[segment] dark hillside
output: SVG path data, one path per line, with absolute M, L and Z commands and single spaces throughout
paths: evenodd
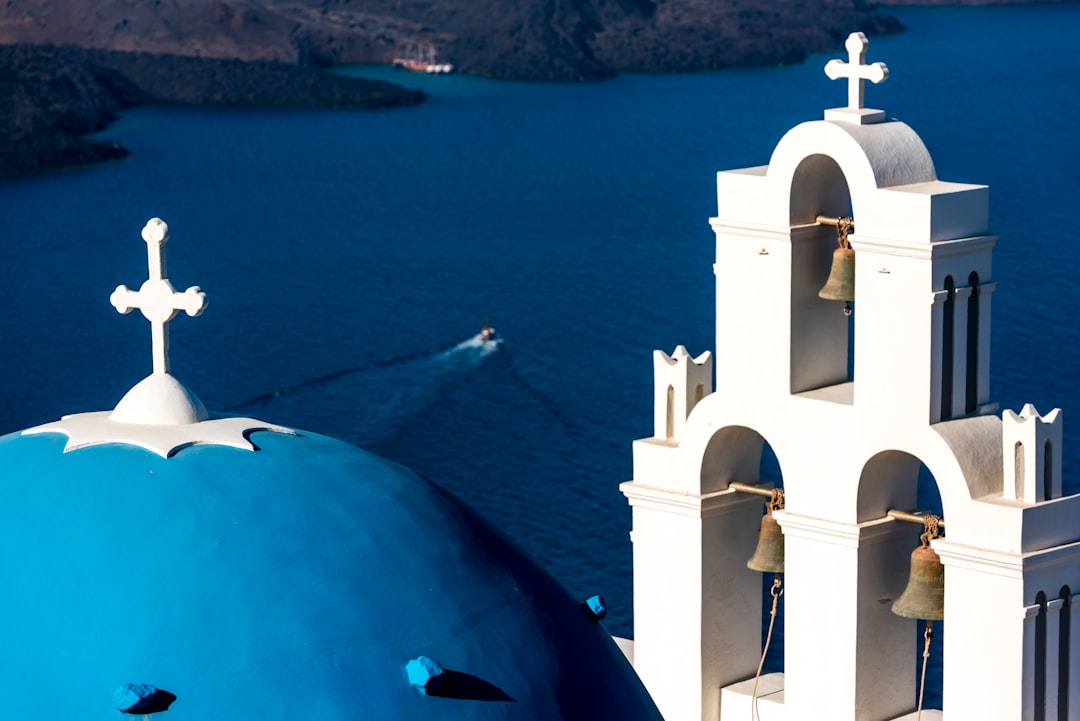
M 0 9 L 0 43 L 48 43 L 149 53 L 250 60 L 271 60 L 316 65 L 389 61 L 412 45 L 431 45 L 440 61 L 453 63 L 463 72 L 508 79 L 543 80 L 575 80 L 605 77 L 620 71 L 675 72 L 800 61 L 808 53 L 837 47 L 850 31 L 896 32 L 900 23 L 875 12 L 860 0 L 502 0 L 495 4 L 463 0 L 96 0 L 90 4 L 84 0 L 8 0 Z
M 0 174 L 9 175 L 68 165 L 92 163 L 125 156 L 128 152 L 116 144 L 90 141 L 80 136 L 105 128 L 115 117 L 115 111 L 145 101 L 146 97 L 139 88 L 118 73 L 84 62 L 84 52 L 21 46 L 9 46 L 0 48 L 0 141 Z
M 505 0 L 493 4 L 466 0 L 80 0 L 4 0 L 0 14 L 0 173 L 9 174 L 120 157 L 127 152 L 116 144 L 88 141 L 82 136 L 106 126 L 118 109 L 147 102 L 242 107 L 368 108 L 420 102 L 422 95 L 402 88 L 319 73 L 316 69 L 343 63 L 388 62 L 412 49 L 427 48 L 462 72 L 513 80 L 583 80 L 603 78 L 618 72 L 670 72 L 799 62 L 810 52 L 839 48 L 849 31 L 896 32 L 900 23 L 855 0 Z
M 0 175 L 13 175 L 72 165 L 93 163 L 125 156 L 128 152 L 116 143 L 89 140 L 83 136 L 103 129 L 115 119 L 117 110 L 147 103 L 177 104 L 225 107 L 328 108 L 370 108 L 412 104 L 423 101 L 423 93 L 384 83 L 342 77 L 299 66 L 268 62 L 245 62 L 41 46 L 0 46 Z

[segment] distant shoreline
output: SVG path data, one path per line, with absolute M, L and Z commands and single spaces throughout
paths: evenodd
M 0 176 L 11 176 L 123 157 L 129 152 L 118 143 L 90 140 L 86 135 L 105 129 L 121 109 L 147 104 L 245 108 L 382 108 L 423 103 L 424 93 L 387 83 L 324 73 L 330 67 L 359 63 L 387 63 L 422 47 L 434 59 L 467 74 L 512 81 L 593 81 L 624 73 L 665 73 L 799 63 L 810 53 L 838 46 L 853 28 L 876 34 L 902 31 L 902 24 L 858 0 L 813 0 L 781 8 L 766 0 L 603 0 L 521 0 L 492 9 L 464 0 L 325 2 L 282 0 L 228 0 L 210 3 L 88 3 L 84 0 L 51 0 L 47 3 L 15 2 L 0 5 Z
M 386 63 L 403 40 L 381 26 L 378 43 L 358 40 L 375 31 L 344 11 L 319 17 L 285 37 L 272 0 L 260 0 L 262 21 L 238 24 L 237 16 L 198 27 L 202 35 L 163 36 L 160 47 L 177 52 L 220 53 L 200 56 L 142 52 L 150 32 L 163 18 L 148 10 L 145 18 L 122 21 L 115 37 L 81 25 L 78 14 L 42 9 L 34 30 L 37 44 L 0 44 L 0 163 L 0 177 L 11 177 L 123 158 L 130 152 L 119 143 L 87 137 L 107 128 L 121 110 L 144 105 L 260 109 L 369 109 L 411 106 L 424 102 L 424 92 L 394 83 L 335 73 L 330 68 L 358 63 Z M 599 80 L 620 73 L 662 73 L 801 63 L 809 53 L 843 46 L 838 27 L 857 27 L 872 35 L 903 32 L 903 24 L 887 13 L 890 8 L 1043 4 L 1068 4 L 1070 0 L 1025 2 L 986 0 L 892 0 L 879 6 L 841 3 L 824 18 L 776 24 L 776 10 L 734 14 L 726 3 L 705 6 L 703 0 L 669 4 L 638 0 L 617 13 L 609 5 L 603 13 L 589 2 L 580 8 L 584 21 L 573 14 L 547 18 L 529 31 L 573 27 L 574 31 L 525 36 L 504 32 L 514 18 L 471 17 L 470 23 L 442 31 L 424 30 L 413 17 L 397 29 L 444 42 L 440 47 L 462 72 L 495 79 L 526 81 L 566 81 Z M 16 8 L 0 9 L 0 43 L 26 37 L 30 25 L 15 23 Z M 121 51 L 70 45 L 41 44 L 82 34 L 104 45 L 130 47 Z M 426 10 L 437 13 L 457 6 L 448 0 L 446 7 L 434 1 Z M 240 51 L 245 57 L 224 60 L 222 53 Z M 114 26 L 97 17 L 106 30 Z
M 279 62 L 226 60 L 36 45 L 0 46 L 0 95 L 5 101 L 0 108 L 0 177 L 21 176 L 64 167 L 92 164 L 125 157 L 131 153 L 115 141 L 97 141 L 85 136 L 106 129 L 120 110 L 145 105 L 178 105 L 196 107 L 271 109 L 375 109 L 417 105 L 425 100 L 424 92 L 384 82 L 347 77 L 304 66 Z

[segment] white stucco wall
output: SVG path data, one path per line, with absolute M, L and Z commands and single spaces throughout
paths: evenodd
M 920 464 L 932 474 L 942 499 L 947 537 L 933 541 L 946 567 L 944 714 L 953 719 L 1033 718 L 1034 684 L 1047 684 L 1048 694 L 1078 683 L 1056 677 L 1058 637 L 1052 639 L 1054 674 L 1034 679 L 1034 617 L 1058 618 L 1061 588 L 1080 589 L 1080 497 L 1060 497 L 1060 413 L 1002 420 L 988 395 L 993 269 L 987 186 L 942 182 L 918 134 L 901 122 L 854 123 L 828 120 L 800 123 L 779 141 L 768 165 L 718 173 L 718 213 L 710 222 L 716 237 L 716 389 L 693 406 L 673 434 L 634 442 L 634 480 L 621 486 L 634 509 L 635 665 L 668 721 L 713 721 L 745 716 L 745 687 L 731 685 L 754 675 L 760 652 L 761 579 L 744 567 L 755 544 L 762 499 L 734 492 L 729 482 L 759 483 L 762 446 L 767 442 L 781 465 L 787 508 L 776 513 L 786 540 L 784 674 L 769 680 L 769 717 L 803 721 L 867 721 L 900 717 L 914 707 L 913 641 L 916 622 L 891 614 L 891 603 L 907 581 L 908 558 L 922 528 L 886 517 L 887 510 L 913 510 Z M 836 243 L 836 229 L 817 223 L 817 216 L 854 216 L 851 244 L 856 256 L 854 318 L 848 322 L 837 303 L 818 298 Z M 1014 441 L 1022 437 L 1047 454 L 1038 462 L 1057 466 L 1058 484 L 1048 493 L 1015 483 Z M 1080 648 L 1066 648 L 1075 675 L 1080 672 Z M 1042 466 L 1028 458 L 1026 476 L 1042 477 Z M 848 349 L 848 323 L 854 323 L 854 346 Z

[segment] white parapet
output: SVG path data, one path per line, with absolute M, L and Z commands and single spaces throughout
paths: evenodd
M 1032 404 L 1026 404 L 1018 415 L 1010 410 L 1004 410 L 1002 417 L 1002 436 L 1004 467 L 1003 497 L 1007 499 L 1035 503 L 1061 497 L 1061 470 L 1063 426 L 1061 409 L 1056 408 L 1045 416 L 1041 416 Z
M 711 352 L 707 351 L 695 358 L 691 357 L 684 346 L 679 345 L 670 356 L 659 350 L 654 350 L 654 436 L 659 439 L 674 440 L 678 438 L 687 418 L 697 403 L 713 391 L 712 379 L 713 363 Z

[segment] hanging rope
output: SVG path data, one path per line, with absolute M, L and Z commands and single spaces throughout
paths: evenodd
M 932 620 L 927 620 L 924 636 L 925 641 L 923 655 L 923 661 L 920 682 L 916 721 L 920 721 L 925 689 L 926 674 L 933 632 L 932 627 Z M 923 515 L 924 531 L 920 536 L 920 540 L 924 548 L 929 548 L 931 540 L 940 537 L 941 517 L 931 514 Z
M 923 654 L 923 663 L 922 668 L 916 721 L 920 721 L 924 695 L 927 666 L 930 655 L 930 648 L 932 637 L 932 621 L 928 620 L 924 635 L 925 642 Z
M 779 574 L 775 574 L 774 581 L 770 591 L 773 600 L 771 609 L 769 626 L 763 651 L 755 677 L 752 693 L 751 721 L 755 721 L 755 717 L 760 718 L 757 709 L 758 698 L 756 693 L 761 673 L 768 651 L 776 617 L 779 598 L 784 594 Z M 780 490 L 780 501 L 782 509 L 782 490 Z M 776 496 L 774 490 L 774 503 Z
M 780 574 L 776 572 L 770 592 L 772 599 L 769 624 L 766 639 L 760 661 L 756 673 L 752 693 L 751 721 L 755 721 L 755 717 L 759 718 L 757 706 L 758 702 L 757 689 L 763 667 L 766 659 L 772 636 L 777 613 L 778 602 L 783 593 L 783 589 Z M 785 497 L 783 488 L 776 488 L 772 490 L 770 499 L 766 504 L 767 512 L 770 516 L 775 510 L 782 510 L 785 506 Z

